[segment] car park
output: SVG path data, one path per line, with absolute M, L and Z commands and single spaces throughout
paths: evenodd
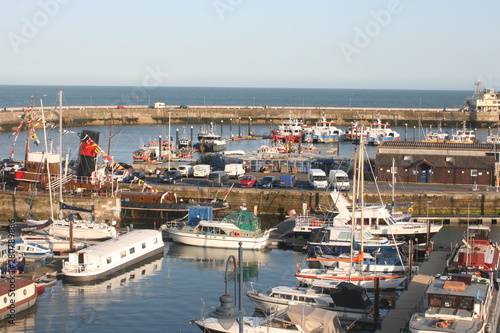
M 248 175 L 244 176 L 240 179 L 239 184 L 240 187 L 252 187 L 257 183 L 257 179 L 255 176 L 251 175 Z
M 273 176 L 265 176 L 257 183 L 257 187 L 268 188 L 272 188 L 277 185 L 279 183 L 277 178 Z
M 178 170 L 169 170 L 168 172 L 167 170 L 161 179 L 162 183 L 163 182 L 174 184 L 178 181 L 182 181 L 182 175 L 180 171 Z
M 129 175 L 124 178 L 123 178 L 122 182 L 126 183 L 127 182 L 131 182 L 139 180 L 145 180 L 146 176 L 144 172 L 142 171 L 134 171 Z

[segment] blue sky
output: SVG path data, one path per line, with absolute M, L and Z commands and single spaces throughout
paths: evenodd
M 500 1 L 361 0 L 357 1 L 315 0 L 153 0 L 146 1 L 116 0 L 101 1 L 51 0 L 26 1 L 0 0 L 0 44 L 2 63 L 0 70 L 0 84 L 108 85 L 256 87 L 429 89 L 473 90 L 475 81 L 479 79 L 488 87 L 500 89 L 500 44 L 498 40 Z

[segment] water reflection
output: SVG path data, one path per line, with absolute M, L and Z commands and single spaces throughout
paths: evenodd
M 171 243 L 166 256 L 173 258 L 179 258 L 185 261 L 198 264 L 200 268 L 213 269 L 221 271 L 225 271 L 226 267 L 226 261 L 230 255 L 234 255 L 237 259 L 238 255 L 238 250 L 215 248 L 199 247 L 175 243 Z M 259 268 L 260 267 L 269 263 L 269 253 L 265 251 L 259 251 L 243 250 L 243 264 L 244 280 L 249 278 L 258 276 Z

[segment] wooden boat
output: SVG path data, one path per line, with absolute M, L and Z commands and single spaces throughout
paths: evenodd
M 161 232 L 156 230 L 134 230 L 115 239 L 108 240 L 101 243 L 70 254 L 68 260 L 64 262 L 62 270 L 63 279 L 68 282 L 84 282 L 93 281 L 111 274 L 119 270 L 132 265 L 159 253 L 162 253 L 164 248 Z
M 0 308 L 0 320 L 8 320 L 6 321 L 14 325 L 17 314 L 35 305 L 37 300 L 37 292 L 35 282 L 29 279 L 13 277 L 11 278 L 4 278 L 0 279 L 0 299 L 3 300 L 3 304 Z M 12 285 L 15 285 L 15 290 L 12 290 Z
M 195 223 L 186 225 L 179 229 L 175 228 L 167 229 L 174 242 L 196 246 L 223 248 L 231 248 L 235 249 L 239 248 L 240 241 L 243 249 L 258 250 L 266 248 L 268 239 L 272 229 L 264 231 L 260 230 L 260 218 L 247 211 L 241 211 L 229 215 L 222 220 L 217 221 L 211 220 L 201 220 Z
M 441 332 L 472 333 L 480 333 L 493 332 L 494 327 L 490 327 L 490 322 L 498 320 L 498 308 L 494 312 L 495 302 L 492 280 L 465 274 L 453 274 L 450 276 L 443 276 L 436 278 L 428 288 L 426 292 L 424 300 L 425 312 L 412 314 L 409 324 L 409 331 L 413 333 Z

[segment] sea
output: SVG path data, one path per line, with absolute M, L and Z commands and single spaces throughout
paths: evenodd
M 224 294 L 226 262 L 229 255 L 238 256 L 237 251 L 232 250 L 199 248 L 166 242 L 164 256 L 144 262 L 120 275 L 93 285 L 76 286 L 59 281 L 43 293 L 32 310 L 17 314 L 16 325 L 0 322 L 0 332 L 201 332 L 190 321 L 204 316 L 220 305 L 219 297 Z M 466 97 L 472 95 L 472 91 L 376 90 L 342 89 L 217 88 L 163 87 L 100 87 L 56 86 L 0 86 L 0 110 L 4 107 L 28 107 L 32 95 L 37 106 L 41 97 L 45 106 L 57 105 L 57 90 L 62 89 L 64 93 L 63 105 L 73 106 L 92 105 L 141 105 L 164 102 L 170 105 L 258 105 L 317 106 L 457 108 L 463 105 Z M 105 126 L 64 128 L 69 132 L 63 136 L 63 154 L 69 159 L 77 159 L 78 133 L 85 129 L 101 132 L 99 145 L 117 161 L 132 162 L 132 154 L 140 145 L 177 132 L 188 135 L 192 125 L 196 135 L 201 124 L 175 124 L 169 130 L 167 125 L 129 126 Z M 306 254 L 290 250 L 272 249 L 265 251 L 244 251 L 242 260 L 245 288 L 264 289 L 276 286 L 295 286 L 297 282 L 294 276 L 296 264 L 305 265 Z M 0 132 L 0 158 L 7 158 L 12 152 L 15 159 L 24 159 L 24 138 L 13 144 L 15 136 L 8 132 Z M 466 226 L 444 226 L 433 239 L 435 248 L 446 247 L 461 241 Z M 229 142 L 228 149 L 255 150 L 263 144 L 269 144 L 266 140 Z M 248 127 L 224 124 L 223 132 L 247 135 Z M 58 133 L 48 131 L 46 149 L 58 150 Z M 346 142 L 331 146 L 340 148 L 340 156 L 352 156 L 354 146 Z M 258 134 L 269 134 L 270 126 L 260 125 L 252 129 Z M 407 133 L 409 141 L 420 136 L 422 131 L 411 128 Z M 254 312 L 250 301 L 244 296 L 244 310 L 249 315 Z M 500 225 L 492 227 L 492 238 L 500 242 Z M 228 291 L 235 296 L 234 282 L 229 282 Z M 486 130 L 479 130 L 479 138 L 484 140 L 487 134 Z M 369 147 L 368 154 L 374 156 L 377 148 Z M 405 127 L 394 127 L 404 136 Z M 44 139 L 37 149 L 45 149 Z

